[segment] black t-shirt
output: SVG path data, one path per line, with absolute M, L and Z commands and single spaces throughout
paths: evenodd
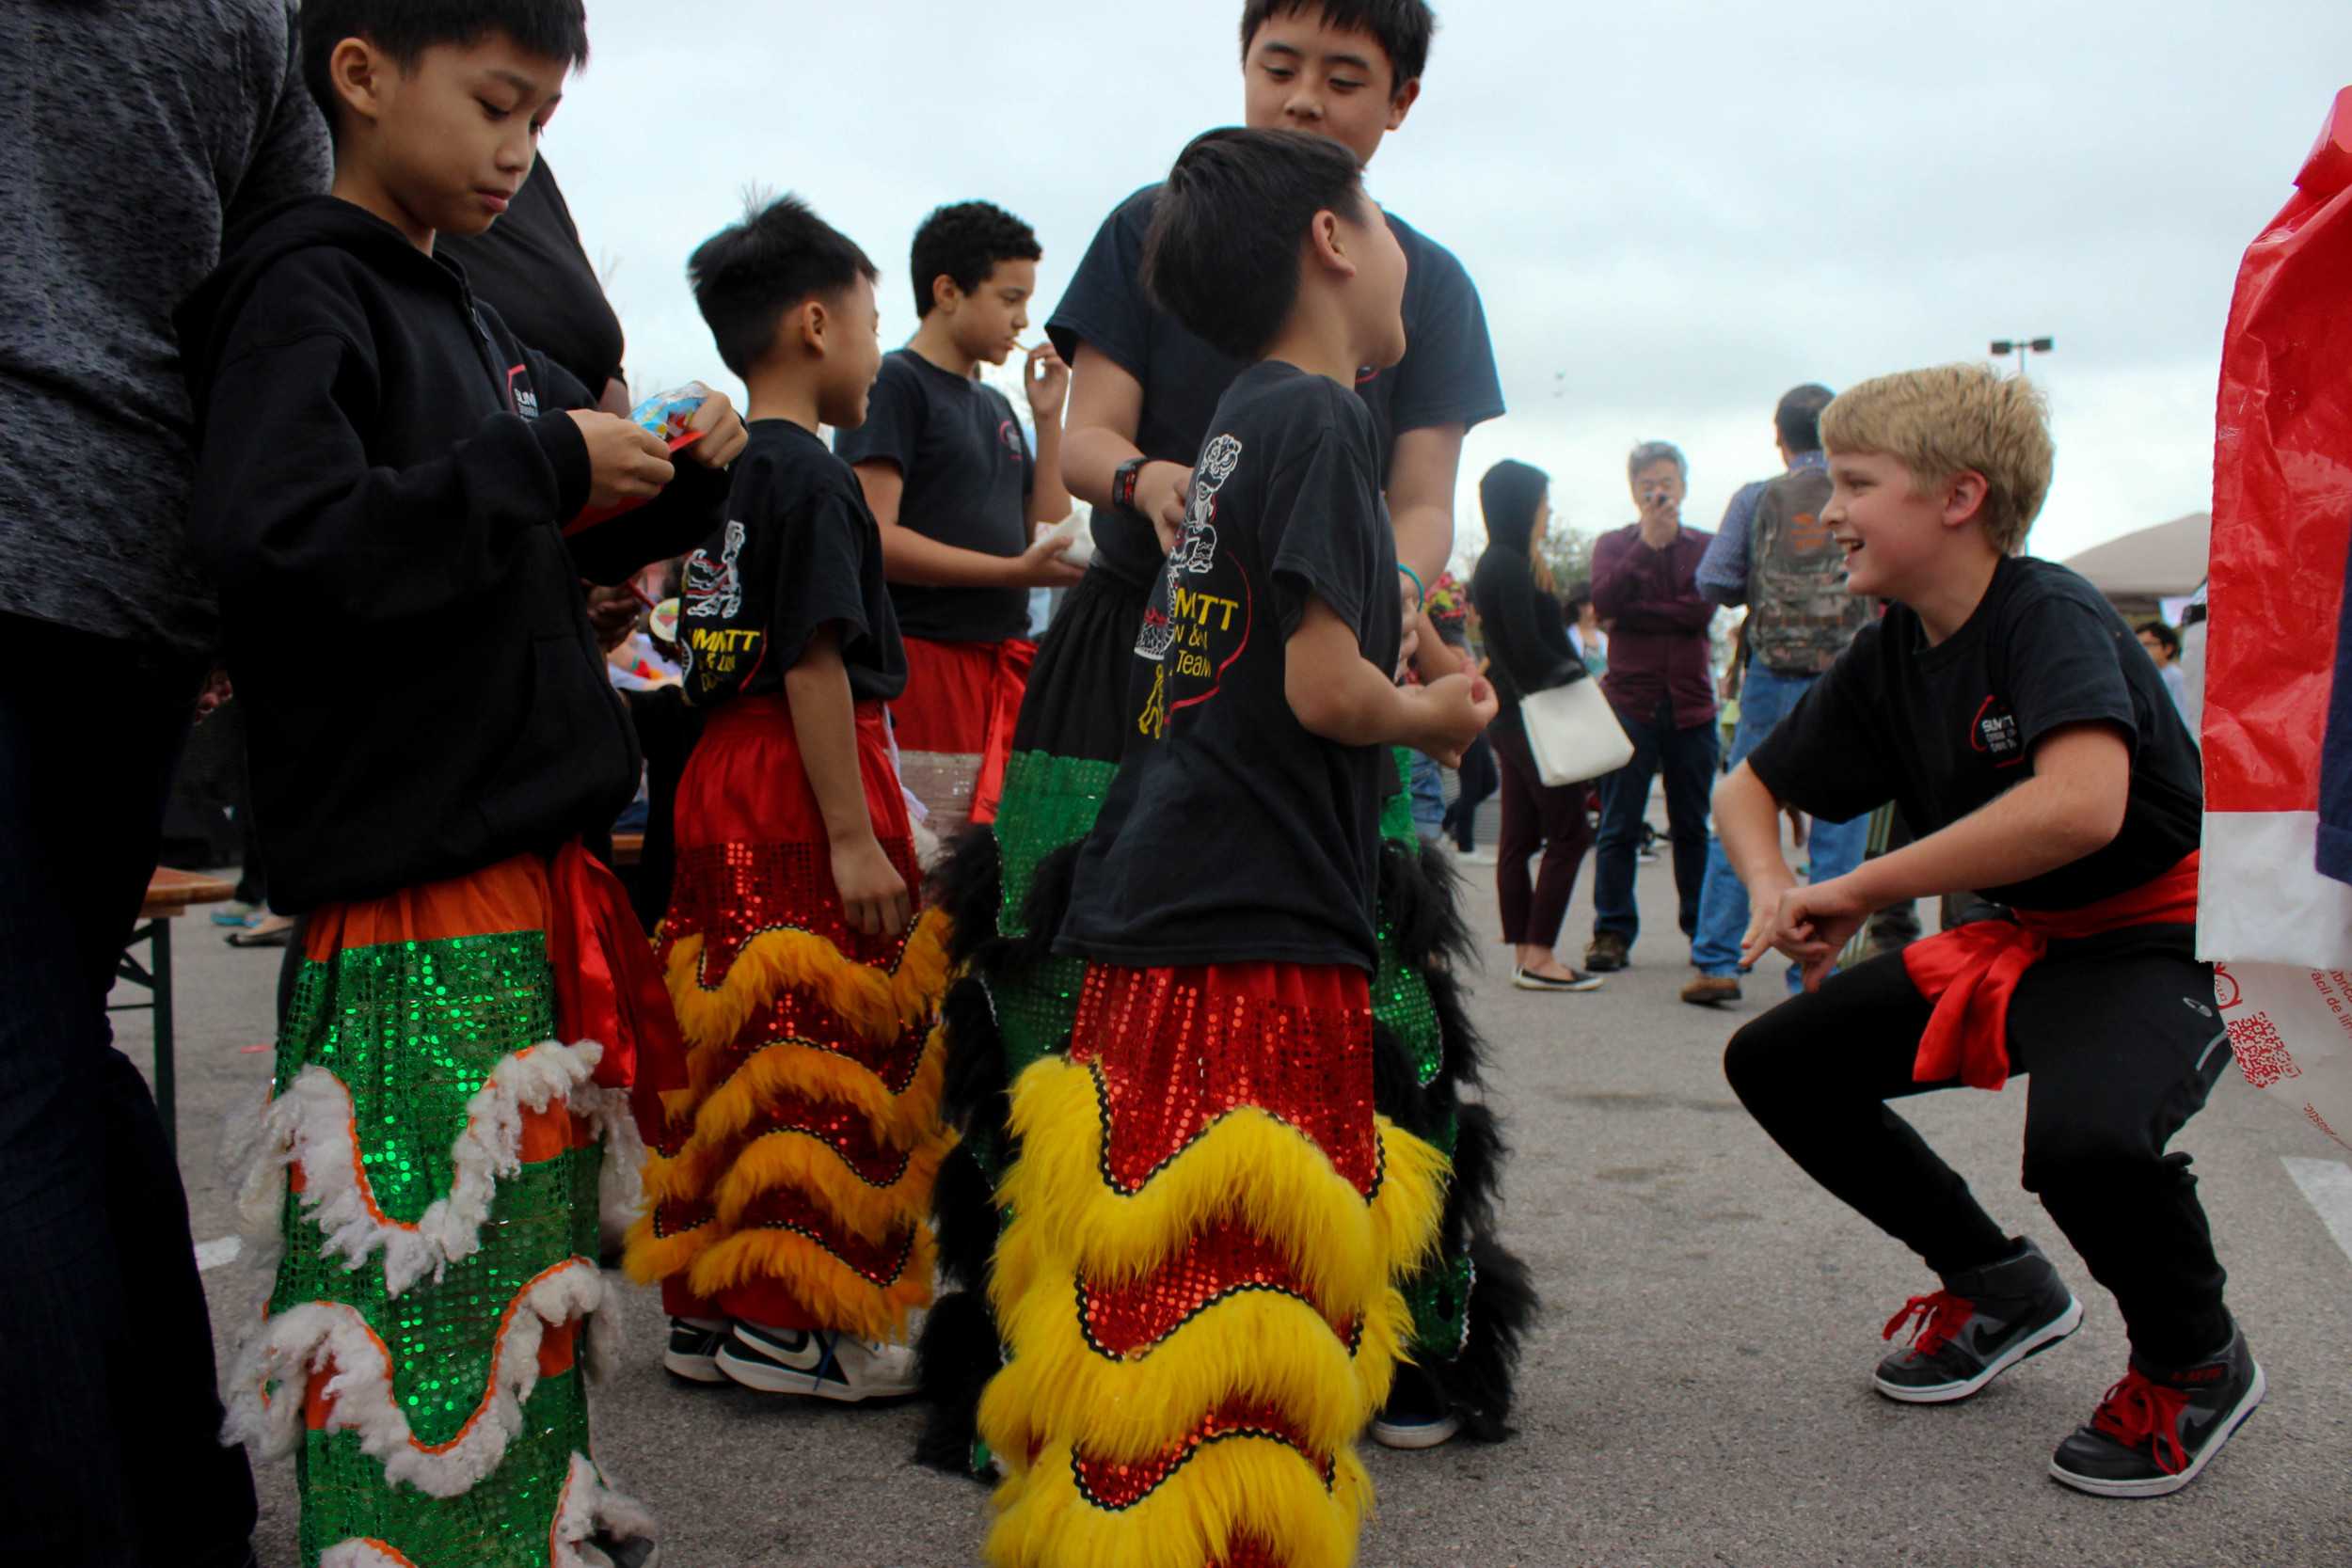
M 2129 891 L 2169 870 L 2200 845 L 2202 793 L 2200 755 L 2153 664 L 2128 626 L 2085 579 L 2062 566 L 2037 560 L 2006 559 L 1967 624 L 1943 644 L 1929 647 L 1915 613 L 1899 605 L 1860 631 L 1850 647 L 1748 761 L 1775 797 L 1829 820 L 1848 820 L 1892 799 L 1922 836 L 1958 821 L 2031 776 L 2031 754 L 2042 738 L 2063 726 L 2105 722 L 2123 732 L 2133 752 L 2124 826 L 2113 844 L 2024 884 L 1979 890 L 1993 901 L 2035 911 L 2073 910 Z
M 586 253 L 550 166 L 542 156 L 508 208 L 482 236 L 443 236 L 437 238 L 437 251 L 459 260 L 476 294 L 491 303 L 517 338 L 570 372 L 597 399 L 609 380 L 621 379 L 625 342 L 622 325 Z
M 1143 248 L 1159 188 L 1154 184 L 1128 198 L 1104 220 L 1046 329 L 1064 358 L 1073 363 L 1081 341 L 1135 375 L 1144 391 L 1136 445 L 1147 459 L 1194 464 L 1221 397 L 1244 366 L 1211 346 L 1153 303 L 1140 279 Z M 1410 265 L 1403 308 L 1409 348 L 1397 367 L 1360 373 L 1358 388 L 1374 418 L 1375 482 L 1385 490 L 1395 437 L 1404 432 L 1455 423 L 1470 427 L 1503 414 L 1504 404 L 1482 303 L 1473 281 L 1453 254 L 1391 214 L 1387 218 Z M 1154 533 L 1143 519 L 1110 508 L 1096 508 L 1093 527 L 1099 561 L 1132 582 L 1149 582 L 1162 561 Z
M 889 701 L 901 695 L 907 676 L 905 654 L 883 577 L 880 533 L 853 473 L 812 433 L 786 420 L 761 420 L 748 426 L 749 444 L 735 464 L 725 522 L 720 533 L 686 558 L 678 640 L 690 702 L 707 708 L 737 695 L 777 692 L 818 628 L 834 625 L 853 699 Z
M 1028 546 L 1026 499 L 1034 487 L 1034 464 L 1027 439 L 1008 399 L 991 387 L 944 370 L 909 349 L 885 356 L 863 426 L 837 434 L 834 451 L 846 463 L 886 462 L 898 467 L 904 481 L 898 524 L 946 545 L 1002 557 L 1021 556 Z M 948 642 L 999 641 L 1026 635 L 1030 621 L 1027 590 L 892 584 L 890 591 L 904 635 Z
M 1057 950 L 1128 966 L 1175 966 L 1249 961 L 1372 966 L 1383 748 L 1338 746 L 1305 730 L 1286 699 L 1286 643 L 1312 596 L 1355 628 L 1365 657 L 1386 670 L 1400 652 L 1394 540 L 1376 480 L 1375 429 L 1364 403 L 1325 378 L 1273 361 L 1245 371 L 1219 404 L 1198 468 L 1186 531 L 1164 564 L 1138 638 L 1130 703 L 1137 737 L 1086 843 Z

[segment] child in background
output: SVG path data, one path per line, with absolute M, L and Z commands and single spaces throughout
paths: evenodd
M 1349 1559 L 1371 1488 L 1351 1445 L 1382 1402 L 1412 1322 L 1399 1286 L 1436 1243 L 1444 1157 L 1374 1113 L 1371 990 L 1383 747 L 1407 744 L 1454 761 L 1496 710 L 1492 692 L 1466 674 L 1399 689 L 1398 559 L 1380 494 L 1373 416 L 1352 390 L 1360 366 L 1392 367 L 1403 355 L 1405 257 L 1343 146 L 1293 132 L 1223 131 L 1194 141 L 1164 185 L 1147 247 L 1149 286 L 1181 321 L 1248 366 L 1221 399 L 1200 460 L 1187 521 L 1142 620 L 1128 703 L 1139 738 L 1083 848 L 1057 952 L 1087 965 L 1068 1058 L 1038 1062 L 1015 1085 L 1011 1124 L 1025 1145 L 998 1196 L 1009 1216 L 993 1287 L 1011 1354 L 981 1402 L 982 1433 L 1009 1470 L 988 1554 L 1002 1568 L 1078 1568 L 1114 1562 L 1339 1562 Z
M 580 578 L 612 584 L 711 528 L 744 433 L 723 396 L 705 402 L 681 461 L 514 336 L 435 246 L 439 233 L 485 230 L 532 169 L 537 137 L 588 45 L 580 0 L 425 6 L 389 0 L 307 0 L 299 14 L 306 80 L 335 132 L 333 194 L 284 203 L 245 231 L 180 318 L 203 436 L 189 538 L 221 587 L 229 663 L 249 725 L 255 801 L 278 908 L 301 915 L 271 1099 L 243 1196 L 250 1220 L 283 1234 L 268 1314 L 232 1377 L 230 1429 L 263 1456 L 296 1450 L 303 1561 L 539 1568 L 552 1558 L 641 1565 L 653 1552 L 650 1519 L 607 1487 L 591 1456 L 580 1337 L 607 1296 L 598 1262 L 599 1165 L 636 1164 L 628 1095 L 652 1122 L 655 1092 L 684 1081 L 675 1031 L 619 886 L 579 841 L 601 836 L 637 788 L 638 754 L 588 618 Z M 637 509 L 565 537 L 577 518 L 635 503 Z
M 914 920 L 921 887 L 906 805 L 889 758 L 883 705 L 902 692 L 908 669 L 884 580 L 882 536 L 850 469 L 818 439 L 818 425 L 857 428 L 880 363 L 874 266 L 855 245 L 787 196 L 704 243 L 689 263 L 695 296 L 726 364 L 750 388 L 749 445 L 736 468 L 724 528 L 686 561 L 679 638 L 689 700 L 710 716 L 676 791 L 675 889 L 660 948 L 689 1053 L 689 1088 L 674 1096 L 644 1180 L 652 1209 L 630 1237 L 627 1266 L 640 1282 L 660 1281 L 672 1325 L 665 1365 L 678 1378 L 850 1402 L 912 1391 L 905 1314 L 930 1301 L 933 1259 L 927 1212 L 946 1138 L 936 1117 L 942 1062 L 930 1032 L 946 969 L 937 914 Z
M 1953 1403 L 2076 1332 L 2083 1309 L 2032 1241 L 2008 1234 L 1886 1101 L 1960 1085 L 1997 1090 L 2011 1073 L 2030 1073 L 2022 1180 L 2118 1303 L 2133 1351 L 2125 1374 L 2050 1462 L 2055 1480 L 2093 1496 L 2145 1498 L 2192 1482 L 2264 1397 L 2265 1380 L 2223 1299 L 2225 1278 L 2185 1156 L 2166 1150 L 2231 1062 L 2209 966 L 2193 956 L 2202 794 L 2200 756 L 2155 670 L 2113 609 L 2074 572 L 2018 554 L 2051 482 L 2052 450 L 2043 404 L 2027 382 L 1961 365 L 1881 378 L 1837 397 L 1820 420 L 1835 489 L 1821 518 L 1846 554 L 1849 592 L 1893 600 L 1714 795 L 1722 840 L 1755 904 L 1744 958 L 1776 948 L 1804 966 L 1807 990 L 1740 1030 L 1725 1056 L 1730 1082 L 1767 1131 L 1816 1180 L 1922 1257 L 1942 1283 L 1898 1312 L 1885 1336 L 1915 1335 L 1878 1365 L 1877 1391 L 1902 1403 Z M 1892 799 L 1919 838 L 1841 877 L 1800 887 L 1778 852 L 1778 804 L 1843 821 Z M 1972 888 L 2015 915 L 1973 923 L 1831 976 L 1841 949 L 1873 911 L 1893 902 Z

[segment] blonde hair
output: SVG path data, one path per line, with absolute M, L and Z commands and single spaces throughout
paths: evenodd
M 2026 378 L 2000 376 L 1985 366 L 1952 364 L 1883 376 L 1859 384 L 1834 399 L 1820 418 L 1822 442 L 1829 454 L 1880 454 L 1897 459 L 1910 471 L 1915 490 L 1923 490 L 1972 470 L 1985 479 L 1988 490 L 1979 512 L 1988 539 L 2006 556 L 2019 551 L 2048 494 L 2055 458 L 2045 398 Z

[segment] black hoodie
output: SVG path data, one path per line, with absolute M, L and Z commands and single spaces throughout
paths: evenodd
M 1489 509 L 1486 518 L 1489 541 L 1473 572 L 1470 596 L 1481 617 L 1491 676 L 1502 707 L 1497 722 L 1518 723 L 1519 702 L 1530 692 L 1552 689 L 1590 675 L 1568 641 L 1558 600 L 1541 587 L 1531 564 L 1532 502 L 1521 515 L 1519 508 Z
M 256 814 L 277 908 L 291 913 L 459 876 L 608 827 L 637 788 L 640 752 L 588 622 L 580 578 L 616 583 L 644 562 L 683 550 L 718 526 L 727 477 L 687 463 L 657 501 L 566 542 L 560 528 L 586 505 L 592 476 L 583 436 L 560 411 L 595 403 L 574 378 L 517 341 L 470 292 L 459 266 L 417 250 L 393 227 L 342 199 L 312 196 L 274 207 L 228 242 L 220 269 L 182 307 L 177 323 L 202 436 L 187 540 L 219 587 L 228 661 L 248 723 Z

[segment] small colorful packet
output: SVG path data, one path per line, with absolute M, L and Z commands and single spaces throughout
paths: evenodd
M 653 395 L 635 405 L 628 418 L 664 443 L 673 454 L 699 441 L 707 432 L 690 429 L 690 421 L 711 394 L 707 385 L 695 380 L 675 389 Z M 636 509 L 644 501 L 633 501 L 614 508 L 584 510 L 563 530 L 566 537 Z

